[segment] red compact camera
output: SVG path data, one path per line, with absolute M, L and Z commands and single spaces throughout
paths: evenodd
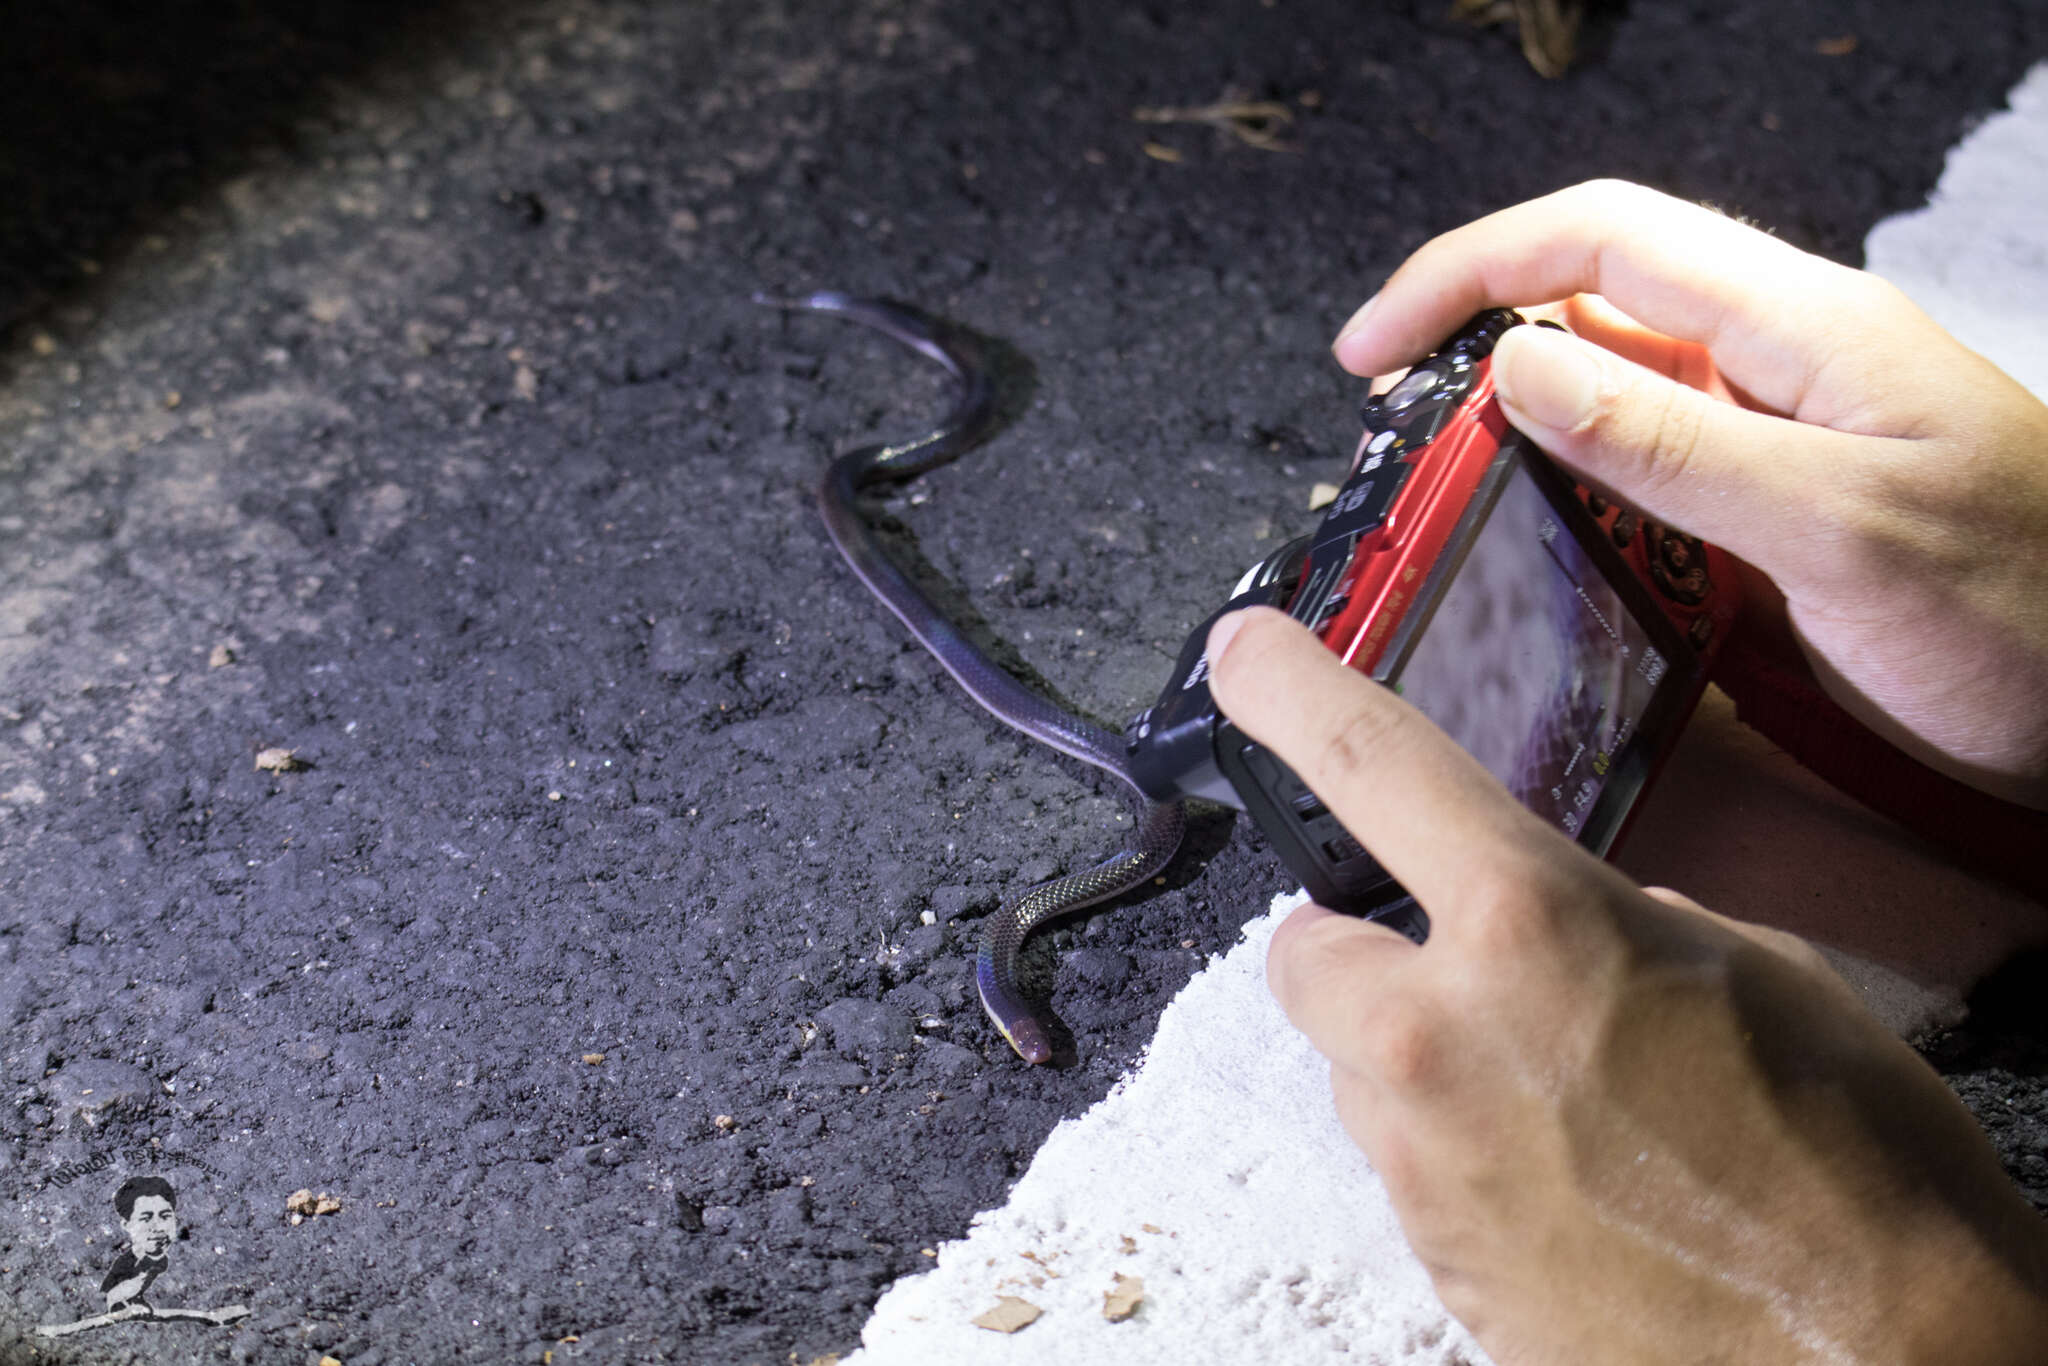
M 1523 318 L 1498 308 L 1482 313 L 1387 392 L 1364 404 L 1364 430 L 1351 474 L 1316 530 L 1254 565 L 1218 614 L 1258 604 L 1278 606 L 1309 627 L 1351 667 L 1398 691 L 1477 758 L 1526 806 L 1604 856 L 1693 708 L 1738 606 L 1734 566 L 1720 550 L 1622 509 L 1577 486 L 1507 422 L 1496 400 L 1489 358 L 1498 339 Z M 1428 933 L 1428 917 L 1289 768 L 1221 716 L 1208 693 L 1205 641 L 1213 617 L 1192 633 L 1159 700 L 1126 731 L 1133 776 L 1151 798 L 1204 797 L 1249 811 L 1316 902 L 1391 925 L 1419 943 Z

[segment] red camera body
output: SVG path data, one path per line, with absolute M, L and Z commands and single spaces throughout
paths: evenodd
M 1723 552 L 1622 510 L 1574 484 L 1507 422 L 1494 394 L 1490 355 L 1500 335 L 1523 320 L 1508 310 L 1486 311 L 1361 412 L 1366 424 L 1350 476 L 1315 532 L 1268 557 L 1245 576 L 1223 611 L 1262 603 L 1284 608 L 1353 668 L 1400 691 L 1482 761 L 1518 798 L 1597 853 L 1606 854 L 1692 708 L 1737 610 L 1736 575 Z M 1319 903 L 1390 923 L 1420 941 L 1428 919 L 1291 770 L 1220 716 L 1207 692 L 1206 622 L 1191 635 L 1168 687 L 1127 733 L 1134 776 L 1153 797 L 1202 796 L 1247 809 Z
M 1359 479 L 1396 460 L 1401 481 L 1378 526 L 1363 533 L 1350 548 L 1334 592 L 1321 610 L 1320 637 L 1352 667 L 1371 674 L 1409 612 L 1423 597 L 1416 587 L 1450 550 L 1471 515 L 1503 448 L 1526 440 L 1511 428 L 1495 398 L 1490 351 L 1503 327 L 1484 314 L 1453 343 L 1365 408 L 1368 430 L 1361 436 L 1350 483 L 1340 497 L 1371 498 L 1356 491 Z M 1619 509 L 1581 486 L 1573 491 L 1642 584 L 1652 590 L 1658 606 L 1708 663 L 1738 611 L 1736 577 L 1726 553 Z M 1418 441 L 1401 432 L 1388 442 L 1372 424 L 1375 416 L 1391 405 L 1417 372 L 1439 374 L 1433 387 L 1447 411 Z M 1443 381 L 1469 366 L 1470 376 L 1451 395 Z

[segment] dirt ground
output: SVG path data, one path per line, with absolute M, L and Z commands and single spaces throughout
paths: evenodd
M 1164 887 L 1046 935 L 1033 960 L 1072 1039 L 1064 1066 L 1023 1069 L 979 1014 L 969 962 L 978 920 L 1007 889 L 1095 858 L 1131 826 L 1121 794 L 978 713 L 845 573 L 818 526 L 811 487 L 834 449 L 918 429 L 946 397 L 935 370 L 839 323 L 769 314 L 749 294 L 826 287 L 911 299 L 1000 343 L 1010 424 L 988 447 L 880 502 L 898 535 L 983 638 L 1031 679 L 1112 726 L 1152 699 L 1182 639 L 1246 566 L 1307 525 L 1307 492 L 1349 453 L 1357 392 L 1326 357 L 1335 326 L 1428 234 L 1590 175 L 1623 175 L 1711 201 L 1846 261 L 1876 220 L 1922 202 L 1948 149 L 2048 47 L 2048 11 L 2014 0 L 1949 11 L 1900 0 L 1601 7 L 1580 66 L 1556 83 L 1533 75 L 1509 34 L 1450 23 L 1447 0 L 972 5 L 944 0 L 171 5 L 148 10 L 87 0 L 12 22 L 0 63 L 0 1314 L 1 1362 L 788 1362 L 851 1349 L 875 1295 L 1002 1194 L 1053 1125 L 1098 1100 L 1143 1048 L 1162 1006 L 1288 879 L 1245 823 L 1203 816 Z M 2038 961 L 2002 977 L 1977 1021 L 1933 1049 L 2037 1203 L 2048 1203 Z M 182 1227 L 154 1301 L 251 1310 L 241 1325 L 130 1324 L 42 1340 L 33 1327 L 87 1316 L 123 1239 L 109 1197 L 143 1170 L 174 1181 Z M 1233 97 L 1285 105 L 1278 149 L 1209 125 L 1132 118 Z M 303 1188 L 341 1207 L 294 1218 L 286 1201 Z

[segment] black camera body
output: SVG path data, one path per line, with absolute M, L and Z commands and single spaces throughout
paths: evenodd
M 1190 635 L 1158 700 L 1125 733 L 1132 775 L 1152 799 L 1205 798 L 1248 811 L 1317 903 L 1388 924 L 1419 943 L 1428 935 L 1428 916 L 1292 771 L 1218 712 L 1207 688 L 1206 632 L 1222 613 L 1262 604 L 1287 610 L 1352 667 L 1401 693 L 1484 763 L 1524 803 L 1598 854 L 1606 855 L 1695 704 L 1738 606 L 1732 562 L 1719 550 L 1618 507 L 1574 484 L 1506 420 L 1495 397 L 1489 355 L 1519 315 L 1500 308 L 1481 313 L 1385 394 L 1368 400 L 1354 468 L 1314 532 L 1270 554 L 1241 579 L 1224 606 Z

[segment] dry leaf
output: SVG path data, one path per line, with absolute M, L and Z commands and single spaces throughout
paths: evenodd
M 1112 1290 L 1104 1294 L 1103 1317 L 1110 1322 L 1121 1322 L 1131 1317 L 1143 1301 L 1143 1278 L 1116 1273 Z
M 1162 1228 L 1150 1223 L 1146 1223 L 1141 1226 L 1141 1231 L 1152 1234 L 1159 1234 L 1163 1232 Z
M 1119 1251 L 1124 1255 L 1133 1255 L 1138 1251 L 1136 1241 L 1128 1235 L 1120 1235 L 1120 1241 Z
M 1337 485 L 1325 482 L 1318 482 L 1313 485 L 1309 496 L 1308 509 L 1313 512 L 1333 503 L 1341 490 Z
M 1452 0 L 1452 18 L 1482 26 L 1515 22 L 1524 56 L 1538 74 L 1550 78 L 1561 76 L 1575 55 L 1576 37 L 1582 16 L 1583 0 Z
M 341 1212 L 343 1206 L 341 1200 L 322 1190 L 317 1196 L 309 1189 L 301 1188 L 288 1196 L 285 1204 L 292 1223 L 296 1225 L 307 1217 Z
M 1859 41 L 1855 34 L 1847 34 L 1823 39 L 1815 45 L 1815 50 L 1818 54 L 1831 57 L 1846 56 L 1857 50 Z
M 302 771 L 311 765 L 298 758 L 292 749 L 281 747 L 271 747 L 261 750 L 255 757 L 255 767 L 259 770 L 282 773 Z
M 216 644 L 210 653 L 208 661 L 209 668 L 216 669 L 226 667 L 234 663 L 236 657 L 231 647 L 225 644 Z
M 581 1055 L 581 1061 L 588 1065 L 599 1065 L 605 1060 L 605 1054 L 601 1052 L 591 1052 Z
M 1180 162 L 1183 158 L 1179 151 L 1169 146 L 1153 141 L 1148 141 L 1143 144 L 1142 150 L 1148 157 L 1171 164 Z
M 514 393 L 519 399 L 530 402 L 536 400 L 538 391 L 538 381 L 536 372 L 529 366 L 522 364 L 515 369 L 514 384 Z
M 986 1329 L 1007 1334 L 1018 1332 L 1041 1316 L 1042 1310 L 1029 1302 L 1013 1296 L 999 1296 L 996 1305 L 971 1321 L 974 1325 Z
M 1053 1269 L 1049 1261 L 1033 1250 L 1025 1250 L 1019 1254 L 1022 1258 L 1031 1262 L 1040 1267 L 1047 1277 L 1058 1278 L 1063 1274 Z M 1044 1281 L 1034 1279 L 1034 1284 L 1042 1285 Z

